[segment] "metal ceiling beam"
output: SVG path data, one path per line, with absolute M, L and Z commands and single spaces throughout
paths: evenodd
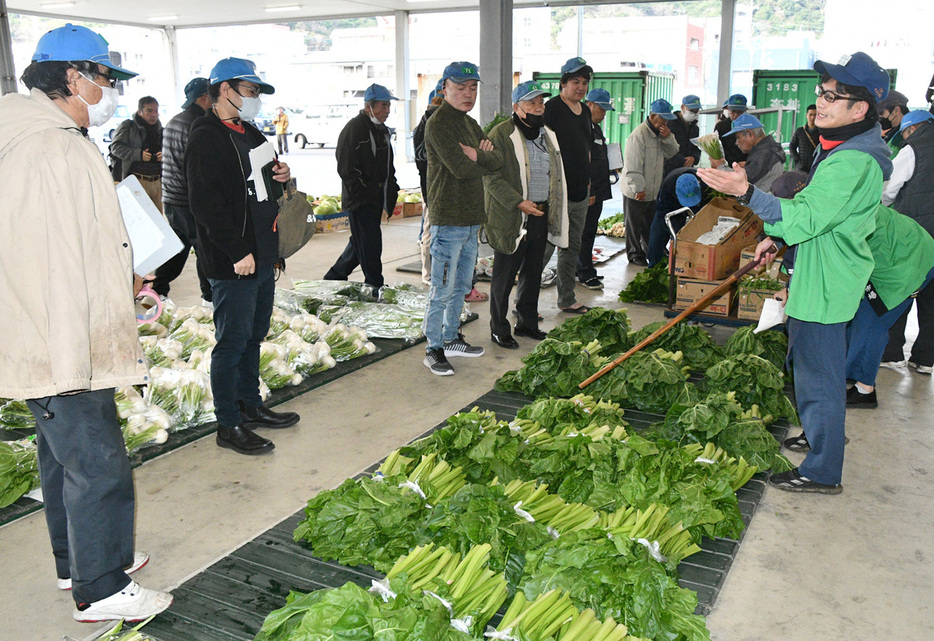
M 732 51 L 736 0 L 721 0 L 721 18 L 720 45 L 718 69 L 718 83 L 717 87 L 718 105 L 722 104 L 730 95 L 732 64 Z
M 9 17 L 6 4 L 6 0 L 0 0 L 0 95 L 17 92 L 14 64 L 12 50 L 12 41 L 9 23 Z

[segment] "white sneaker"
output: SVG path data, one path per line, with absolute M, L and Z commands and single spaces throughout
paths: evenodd
M 915 363 L 911 361 L 908 361 L 908 366 L 916 370 L 918 373 L 932 375 L 932 366 L 922 366 Z
M 555 284 L 557 276 L 556 271 L 552 268 L 546 267 L 543 271 L 540 288 L 545 288 L 549 287 Z
M 214 306 L 212 301 L 208 301 L 202 298 L 201 303 L 202 307 L 203 307 L 213 312 L 214 310 Z
M 138 551 L 135 552 L 132 564 L 124 569 L 129 575 L 144 567 L 149 562 L 150 558 L 149 553 Z M 72 589 L 72 582 L 71 578 L 60 578 L 56 580 L 58 589 L 67 591 Z
M 904 368 L 907 362 L 903 360 L 901 361 L 883 361 L 880 363 L 880 367 L 886 368 L 898 371 Z
M 123 619 L 129 622 L 141 621 L 164 611 L 170 606 L 174 597 L 169 593 L 144 588 L 132 580 L 124 589 L 102 600 L 92 603 L 82 610 L 76 609 L 73 613 L 73 618 L 80 622 L 99 622 Z

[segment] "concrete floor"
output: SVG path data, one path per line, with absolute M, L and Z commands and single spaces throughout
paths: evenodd
M 934 638 L 934 593 L 932 587 L 934 536 L 934 487 L 928 474 L 934 469 L 934 437 L 929 416 L 932 378 L 905 371 L 881 370 L 879 381 L 880 408 L 851 412 L 844 494 L 835 497 L 793 495 L 768 488 L 708 623 L 715 641 L 798 639 L 849 640 L 874 638 L 916 640 Z M 489 391 L 502 372 L 514 368 L 535 343 L 519 338 L 522 350 L 505 351 L 490 343 L 486 304 L 474 304 L 481 319 L 464 327 L 467 339 L 488 349 L 484 358 L 455 360 L 456 375 L 447 379 L 433 376 L 422 366 L 422 348 L 409 349 L 288 402 L 282 408 L 299 412 L 304 418 L 294 430 L 266 433 L 278 445 L 273 455 L 253 458 L 218 449 L 210 436 L 135 469 L 137 500 L 137 548 L 150 552 L 153 560 L 134 577 L 148 587 L 170 589 L 299 509 L 318 491 L 333 487 Z M 73 622 L 71 594 L 58 591 L 43 514 L 39 512 L 0 528 L 0 604 L 0 641 L 87 639 L 100 627 Z M 386 282 L 417 282 L 417 276 L 393 271 L 395 266 L 415 260 L 418 218 L 383 225 Z M 347 233 L 320 234 L 290 262 L 289 277 L 319 278 L 342 249 Z M 578 288 L 579 301 L 617 308 L 616 294 L 636 272 L 620 255 L 601 268 L 606 277 L 606 294 Z M 181 305 L 195 304 L 199 297 L 192 263 L 173 288 L 172 297 Z M 555 288 L 542 291 L 543 328 L 550 329 L 565 318 L 555 308 Z M 634 328 L 662 318 L 659 306 L 628 306 Z

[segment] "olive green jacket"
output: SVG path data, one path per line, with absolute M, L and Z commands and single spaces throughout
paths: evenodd
M 525 227 L 527 215 L 518 209 L 519 204 L 528 199 L 528 187 L 530 175 L 529 155 L 525 137 L 516 127 L 511 119 L 498 124 L 489 134 L 495 149 L 503 151 L 504 161 L 500 170 L 483 178 L 487 219 L 485 227 L 487 240 L 493 249 L 501 253 L 511 254 L 516 251 L 526 232 Z M 548 239 L 558 247 L 568 247 L 568 211 L 566 186 L 560 149 L 554 132 L 547 126 L 543 128 L 550 161 L 548 211 Z

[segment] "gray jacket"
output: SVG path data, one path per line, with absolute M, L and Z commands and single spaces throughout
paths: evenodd
M 635 200 L 636 193 L 645 192 L 645 201 L 654 201 L 657 195 L 664 177 L 664 162 L 679 152 L 679 145 L 673 133 L 666 138 L 661 138 L 646 120 L 636 127 L 627 139 L 624 156 L 622 191 L 624 196 Z
M 146 130 L 135 120 L 135 116 L 123 122 L 117 127 L 110 148 L 110 153 L 121 160 L 121 168 L 119 180 L 123 180 L 131 173 L 130 168 L 134 162 L 141 161 L 144 142 L 146 138 Z M 162 139 L 162 123 L 157 123 L 158 138 Z

